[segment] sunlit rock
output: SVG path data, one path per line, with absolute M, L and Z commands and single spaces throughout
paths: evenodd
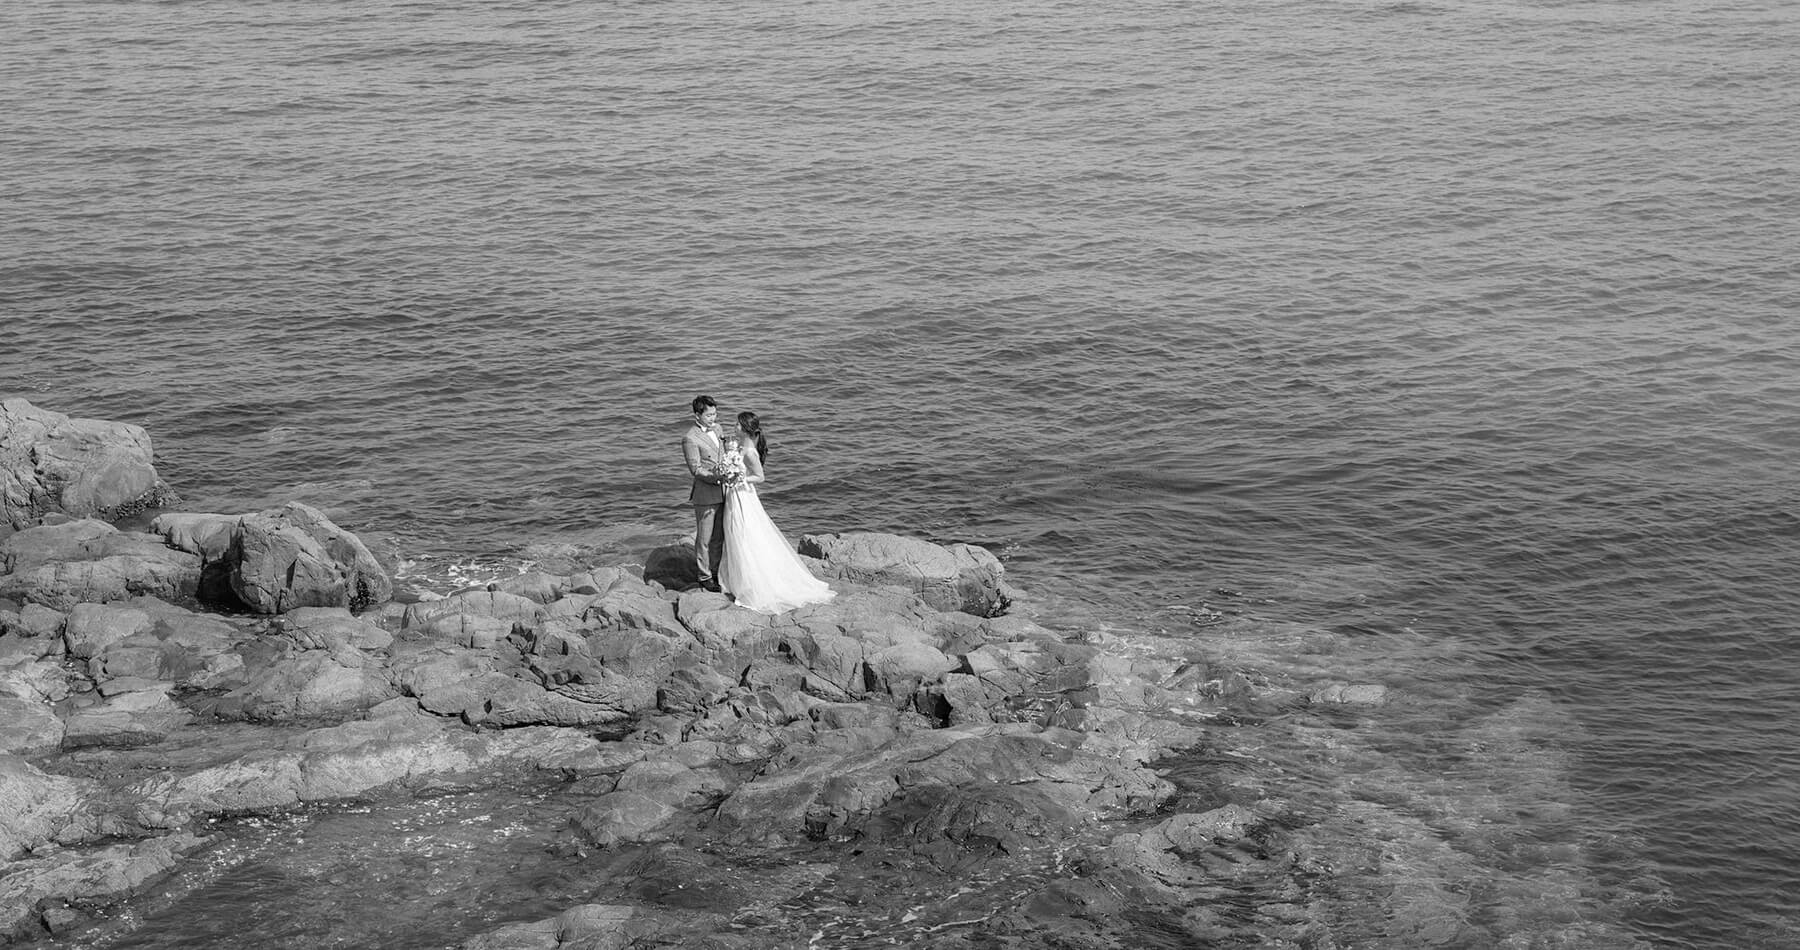
M 231 585 L 232 565 L 232 547 L 241 519 L 238 515 L 180 512 L 163 512 L 150 521 L 150 530 L 162 537 L 169 546 L 196 555 L 200 561 L 200 575 L 196 595 L 201 602 L 237 606 L 239 600 Z
M 680 813 L 676 804 L 652 792 L 633 790 L 619 790 L 601 796 L 575 816 L 575 825 L 587 840 L 600 847 L 609 847 L 622 842 L 644 842 L 665 837 L 664 829 Z
M 392 581 L 358 537 L 334 524 L 315 508 L 293 501 L 281 507 L 243 516 L 238 523 L 227 558 L 231 561 L 230 587 L 244 605 L 256 612 L 277 613 L 305 606 L 346 606 L 356 608 L 382 604 L 393 597 Z
M 868 684 L 865 669 L 866 652 L 863 640 L 835 632 L 800 629 L 786 633 L 781 642 L 780 649 L 821 681 L 846 698 L 861 695 Z
M 541 605 L 547 605 L 562 596 L 567 588 L 568 577 L 536 570 L 530 570 L 521 573 L 498 579 L 487 585 L 485 589 L 523 597 Z
M 392 680 L 405 694 L 416 697 L 468 679 L 496 671 L 500 662 L 491 652 L 447 644 L 413 641 L 395 642 L 388 666 Z
M 0 695 L 0 752 L 29 756 L 58 749 L 62 743 L 65 731 L 64 724 L 46 704 L 37 700 Z
M 158 536 L 119 531 L 104 522 L 85 520 L 24 529 L 0 541 L 0 596 L 67 612 L 79 603 L 109 603 L 145 594 L 168 600 L 193 599 L 199 579 L 199 559 L 194 555 L 167 547 Z
M 677 660 L 657 685 L 656 704 L 658 709 L 668 713 L 697 714 L 709 707 L 721 703 L 735 683 L 698 658 L 689 656 Z
M 0 607 L 0 635 L 9 635 L 32 639 L 60 639 L 66 619 L 66 613 L 35 603 L 20 605 L 13 604 L 10 608 Z
M 112 605 L 79 605 L 70 613 L 71 622 L 66 629 L 71 655 L 88 659 L 88 674 L 98 682 L 124 677 L 171 681 L 184 688 L 204 689 L 218 687 L 243 665 L 243 659 L 233 649 L 244 636 L 229 622 L 214 615 L 199 614 L 146 596 Z
M 944 674 L 958 668 L 959 663 L 929 644 L 918 642 L 908 642 L 881 648 L 867 655 L 865 662 L 874 688 L 881 690 L 902 701 L 908 700 L 921 686 L 940 682 Z
M 16 755 L 0 753 L 0 814 L 6 818 L 0 822 L 0 861 L 12 861 L 26 852 L 43 846 L 70 829 L 81 802 L 97 786 L 97 782 L 45 773 Z
M 194 716 L 170 697 L 171 683 L 143 680 L 144 688 L 108 696 L 99 704 L 78 709 L 66 716 L 63 746 L 71 749 L 89 747 L 129 748 L 158 742 L 192 721 Z
M 250 672 L 246 683 L 212 702 L 209 707 L 217 718 L 271 721 L 341 717 L 361 712 L 399 695 L 386 669 L 348 645 L 331 650 L 306 650 L 282 656 L 271 663 Z
M 1002 567 L 996 557 L 985 549 L 966 544 L 938 545 L 918 539 L 872 532 L 804 535 L 798 548 L 802 555 L 822 561 L 824 574 L 860 584 L 901 586 L 918 592 L 928 603 L 940 610 L 957 610 L 985 617 L 1003 613 L 1010 599 L 1002 590 Z
M 518 624 L 532 624 L 543 614 L 543 607 L 535 601 L 519 595 L 497 591 L 477 590 L 458 593 L 442 599 L 408 605 L 401 620 L 402 631 L 475 648 L 490 648 L 509 635 Z
M 0 696 L 8 696 L 43 703 L 59 702 L 70 695 L 70 671 L 61 663 L 53 659 L 35 659 L 28 657 L 15 657 L 10 659 L 0 658 Z
M 597 682 L 585 683 L 580 698 L 548 690 L 534 682 L 500 672 L 491 672 L 426 691 L 417 696 L 422 707 L 438 715 L 459 717 L 467 723 L 506 726 L 537 724 L 570 726 L 602 724 L 624 718 L 633 709 L 654 705 L 654 687 L 635 678 L 608 676 L 603 668 L 594 671 Z M 564 685 L 561 690 L 574 691 L 575 687 Z
M 69 613 L 64 630 L 65 643 L 71 656 L 81 659 L 90 659 L 111 644 L 151 629 L 154 622 L 150 615 L 142 610 L 124 606 L 84 603 L 75 605 Z
M 354 615 L 345 607 L 303 607 L 281 614 L 274 622 L 274 629 L 288 637 L 304 649 L 336 650 L 346 647 L 359 650 L 384 650 L 393 643 L 393 635 L 374 623 Z
M 0 399 L 0 524 L 22 529 L 40 523 L 47 515 L 94 516 L 111 521 L 136 509 L 168 500 L 169 492 L 157 477 L 150 437 L 142 427 L 127 423 L 75 418 L 36 407 L 22 398 Z
M 614 587 L 589 605 L 583 618 L 601 629 L 628 629 L 654 631 L 669 637 L 684 637 L 688 632 L 676 615 L 674 605 L 648 584 L 623 584 Z

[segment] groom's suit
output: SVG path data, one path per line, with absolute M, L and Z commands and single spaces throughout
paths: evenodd
M 723 446 L 716 430 L 705 430 L 692 425 L 683 437 L 683 455 L 688 469 L 693 478 L 690 493 L 690 504 L 694 507 L 696 518 L 695 561 L 701 584 L 712 582 L 722 557 L 724 544 L 724 490 L 712 471 L 723 459 Z

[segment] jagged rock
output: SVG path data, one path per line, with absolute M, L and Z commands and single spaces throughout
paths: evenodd
M 21 855 L 57 839 L 59 835 L 70 829 L 71 821 L 82 801 L 98 784 L 91 780 L 47 774 L 15 755 L 0 753 L 0 814 L 7 818 L 0 822 L 0 862 L 12 861 Z
M 66 618 L 66 613 L 35 603 L 28 603 L 0 614 L 0 634 L 11 634 L 34 639 L 61 638 Z
M 1149 874 L 1169 885 L 1191 885 L 1205 882 L 1205 877 L 1184 866 L 1177 852 L 1200 852 L 1220 844 L 1230 844 L 1242 839 L 1249 830 L 1266 819 L 1260 817 L 1250 808 L 1233 804 L 1201 813 L 1178 814 L 1138 832 L 1119 835 L 1106 848 L 1106 859 L 1111 865 L 1130 867 Z
M 89 852 L 66 851 L 21 862 L 8 869 L 0 881 L 0 939 L 33 937 L 35 917 L 56 906 L 83 905 L 116 900 L 135 893 L 175 868 L 178 859 L 204 845 L 208 840 L 186 832 L 164 837 L 109 846 Z
M 588 607 L 601 597 L 601 594 L 568 594 L 544 605 L 541 616 L 545 621 L 559 620 L 579 623 L 586 614 Z
M 231 586 L 232 563 L 230 556 L 241 516 L 224 514 L 177 512 L 163 512 L 151 521 L 150 530 L 162 537 L 168 546 L 197 555 L 200 560 L 200 576 L 196 596 L 204 602 L 230 606 L 238 605 L 239 601 Z
M 672 636 L 660 631 L 623 627 L 588 632 L 585 638 L 585 652 L 616 672 L 653 679 L 658 678 L 669 670 L 677 658 L 691 652 L 696 643 L 684 630 Z
M 397 642 L 388 666 L 392 680 L 405 694 L 417 697 L 459 682 L 494 672 L 498 669 L 498 660 L 490 652 L 443 644 L 417 644 Z
M 952 672 L 944 676 L 941 691 L 941 695 L 949 709 L 947 720 L 950 725 L 978 724 L 995 721 L 993 709 L 1002 704 L 1008 694 L 983 682 L 980 678 L 969 674 Z
M 490 586 L 493 590 L 527 598 L 539 604 L 549 604 L 561 597 L 567 589 L 568 577 L 533 570 L 498 580 Z
M 654 707 L 658 694 L 655 684 L 658 678 L 616 671 L 608 666 L 590 664 L 581 668 L 565 667 L 557 671 L 554 681 L 546 686 L 550 692 L 621 714 L 636 712 Z
M 713 653 L 730 653 L 741 645 L 762 642 L 773 625 L 771 615 L 745 609 L 734 609 L 721 595 L 701 591 L 681 595 L 681 621 L 700 644 Z
M 861 584 L 898 585 L 918 592 L 932 606 L 941 610 L 956 610 L 984 617 L 1002 614 L 1010 601 L 1002 586 L 1003 569 L 997 557 L 985 549 L 965 544 L 941 546 L 922 540 L 871 531 L 803 536 L 798 550 L 802 555 L 822 561 L 824 574 Z
M 576 828 L 591 842 L 599 847 L 608 847 L 621 842 L 644 842 L 664 837 L 664 828 L 680 813 L 675 804 L 659 795 L 636 791 L 615 791 L 601 796 L 574 817 Z
M 622 584 L 641 582 L 622 568 L 600 568 L 570 575 L 564 580 L 558 597 L 582 595 L 601 595 Z
M 121 677 L 172 681 L 185 688 L 204 689 L 220 686 L 243 666 L 243 659 L 233 648 L 241 638 L 238 629 L 220 617 L 195 613 L 145 596 L 113 605 L 79 605 L 70 615 L 72 622 L 66 628 L 72 655 L 87 657 L 89 675 L 99 682 Z
M 723 593 L 708 591 L 703 588 L 696 588 L 678 593 L 675 600 L 675 612 L 679 622 L 691 630 L 695 622 L 703 615 L 716 612 L 721 612 L 742 618 L 746 611 L 730 611 L 733 604 L 731 597 Z M 743 618 L 749 620 L 765 619 L 759 617 Z
M 943 675 L 958 668 L 960 664 L 927 643 L 911 642 L 885 647 L 868 654 L 865 663 L 875 687 L 903 700 L 910 698 L 921 686 L 941 681 Z
M 516 594 L 494 591 L 479 590 L 462 592 L 437 600 L 409 605 L 402 618 L 402 629 L 467 646 L 488 647 L 509 635 L 516 625 L 534 623 L 543 613 L 543 607 L 538 602 Z
M 64 655 L 66 651 L 61 632 L 63 613 L 30 603 L 21 611 L 0 611 L 0 658 L 21 656 L 33 659 Z M 46 623 L 46 619 L 54 617 L 54 623 Z
M 333 650 L 306 650 L 282 657 L 251 675 L 247 683 L 210 703 L 211 710 L 218 718 L 270 721 L 344 716 L 366 710 L 399 695 L 386 670 L 352 647 L 343 646 Z
M 62 746 L 71 749 L 89 747 L 127 748 L 151 744 L 163 740 L 176 730 L 192 721 L 193 716 L 170 697 L 168 691 L 173 684 L 148 682 L 152 684 L 149 688 L 112 696 L 100 704 L 76 710 L 64 720 L 66 729 Z
M 145 506 L 167 500 L 168 488 L 157 478 L 151 441 L 144 428 L 126 423 L 74 418 L 34 406 L 22 398 L 0 399 L 0 524 L 22 529 L 39 523 L 50 513 L 82 518 L 93 514 L 110 521 Z
M 356 616 L 345 607 L 302 607 L 283 614 L 275 620 L 275 628 L 305 649 L 337 650 L 346 647 L 359 650 L 384 650 L 392 644 L 393 636 L 378 625 Z
M 678 659 L 662 680 L 657 690 L 656 707 L 670 713 L 698 714 L 706 708 L 722 702 L 734 683 L 709 665 L 694 657 Z
M 805 669 L 783 659 L 768 658 L 755 661 L 742 674 L 740 682 L 742 686 L 753 690 L 768 689 L 792 693 L 801 691 L 807 676 Z
M 28 658 L 14 658 L 10 660 L 0 660 L 0 696 L 8 696 L 43 703 L 56 703 L 70 695 L 69 671 L 55 660 L 35 660 Z
M 147 612 L 133 607 L 105 604 L 82 603 L 75 605 L 69 613 L 64 629 L 64 636 L 69 655 L 81 659 L 90 659 L 112 644 L 138 634 L 150 631 L 155 622 Z
M 85 520 L 24 529 L 0 541 L 0 595 L 66 612 L 79 603 L 109 603 L 144 594 L 171 601 L 193 598 L 199 579 L 199 560 L 195 555 L 167 547 L 157 536 L 119 531 L 101 521 Z
M 704 806 L 715 802 L 735 787 L 736 781 L 718 769 L 690 765 L 697 743 L 683 743 L 669 753 L 642 760 L 627 767 L 617 780 L 616 790 L 639 792 L 682 807 Z M 711 754 L 716 756 L 716 745 Z
M 304 606 L 341 606 L 358 608 L 386 603 L 393 595 L 392 581 L 358 537 L 338 527 L 316 509 L 293 501 L 281 507 L 243 516 L 238 522 L 227 557 L 231 563 L 230 586 L 241 602 L 253 612 L 278 613 Z
M 646 630 L 677 638 L 686 636 L 688 631 L 676 617 L 674 606 L 647 584 L 622 584 L 612 588 L 590 605 L 584 615 L 587 620 L 602 628 Z
M 984 619 L 981 623 L 980 628 L 986 642 L 1032 640 L 1056 643 L 1064 641 L 1062 636 L 1028 619 L 1014 616 L 1001 616 Z
M 418 697 L 421 706 L 431 712 L 446 716 L 458 716 L 468 723 L 507 726 L 538 724 L 569 726 L 601 724 L 625 718 L 633 708 L 644 708 L 654 703 L 654 686 L 640 684 L 647 696 L 625 690 L 609 691 L 597 686 L 588 697 L 597 701 L 591 702 L 547 690 L 539 685 L 494 671 L 423 692 Z
M 806 630 L 827 630 L 850 635 L 865 642 L 871 650 L 904 642 L 925 642 L 939 647 L 938 631 L 945 629 L 940 620 L 942 612 L 916 593 L 893 587 L 857 589 L 826 604 L 795 614 L 791 622 Z
M 834 632 L 800 630 L 789 633 L 782 641 L 782 649 L 820 680 L 847 696 L 858 696 L 866 686 L 864 642 L 859 639 Z
M 65 730 L 63 723 L 47 705 L 36 700 L 0 695 L 0 752 L 22 755 L 32 755 L 57 749 L 61 746 Z

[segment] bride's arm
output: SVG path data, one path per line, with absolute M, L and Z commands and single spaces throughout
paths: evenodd
M 751 484 L 761 483 L 765 481 L 764 471 L 759 456 L 753 448 L 746 447 L 742 453 L 746 470 L 745 481 Z

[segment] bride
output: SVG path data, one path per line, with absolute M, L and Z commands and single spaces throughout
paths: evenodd
M 768 449 L 757 415 L 747 410 L 737 415 L 738 445 L 744 471 L 743 477 L 727 487 L 724 517 L 725 539 L 723 562 L 717 574 L 722 587 L 733 596 L 738 605 L 764 613 L 776 613 L 830 600 L 836 595 L 827 584 L 814 576 L 763 510 L 755 486 L 765 481 L 763 463 Z

